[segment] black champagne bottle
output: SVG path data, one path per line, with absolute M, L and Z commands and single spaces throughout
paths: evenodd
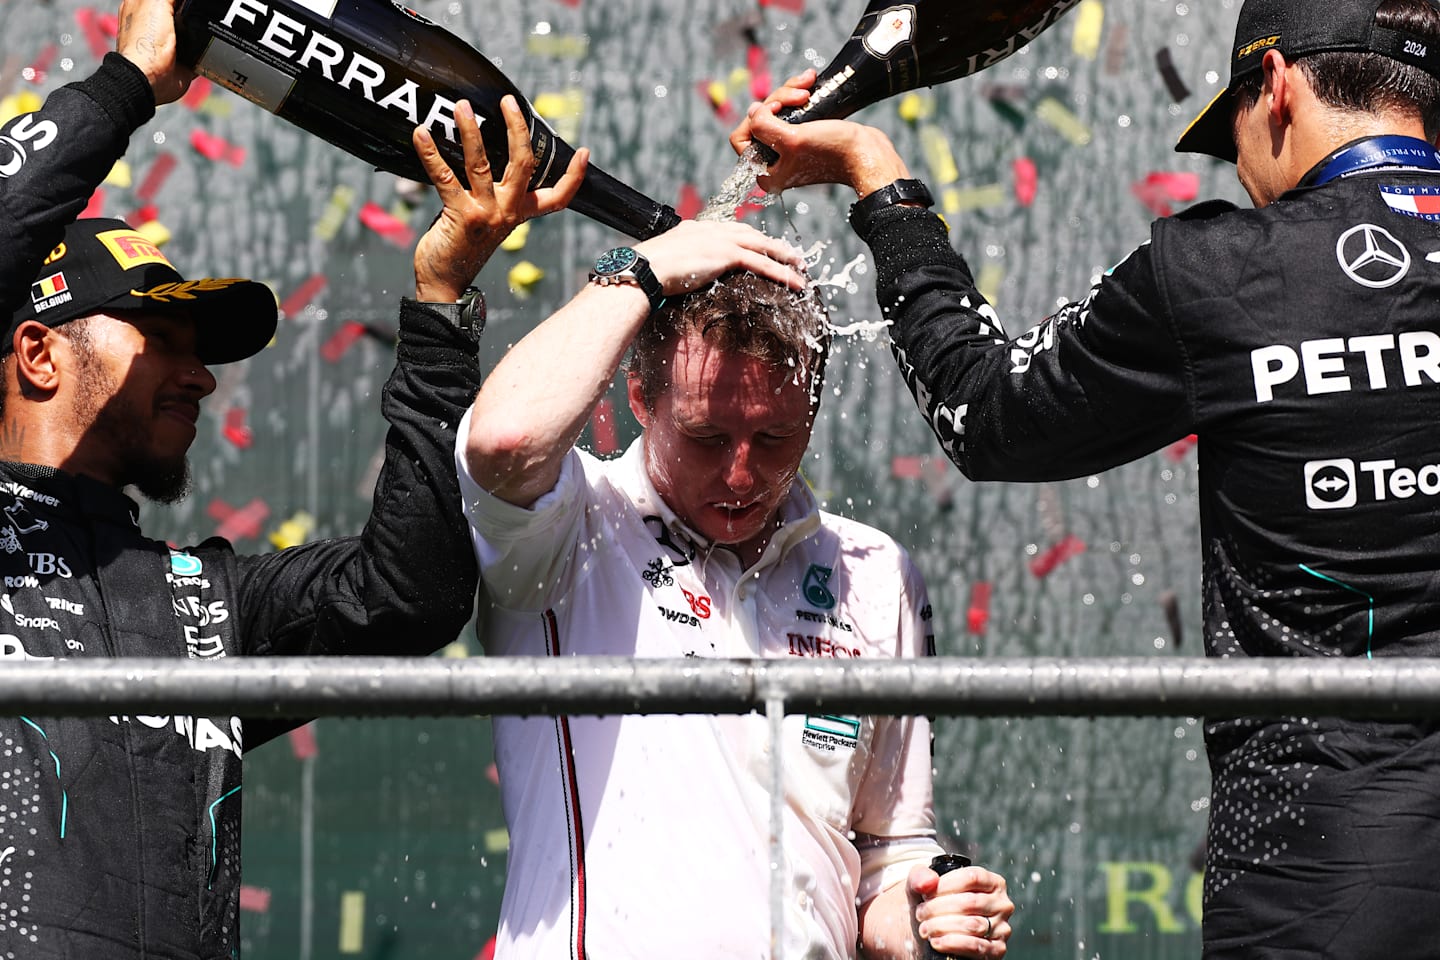
M 780 117 L 793 123 L 819 119 L 842 119 L 875 102 L 923 86 L 931 86 L 976 73 L 1008 57 L 1053 24 L 1080 0 L 915 0 L 909 3 L 896 3 L 891 0 L 872 0 L 845 45 L 818 75 L 808 104 L 781 112 Z M 775 160 L 769 149 L 760 151 L 767 162 Z
M 551 186 L 561 177 L 575 151 L 534 110 L 528 100 L 494 64 L 455 35 L 395 0 L 178 0 L 176 16 L 180 60 L 221 85 L 381 169 L 425 183 L 429 180 L 411 146 L 411 130 L 421 122 L 430 128 L 442 153 L 463 179 L 463 153 L 452 113 L 457 100 L 468 99 L 480 121 L 481 134 L 495 177 L 502 175 L 508 157 L 507 134 L 499 102 L 507 93 L 516 97 L 529 124 L 537 168 L 531 188 Z M 649 198 L 592 165 L 570 208 L 638 240 L 666 231 L 680 221 L 674 210 Z

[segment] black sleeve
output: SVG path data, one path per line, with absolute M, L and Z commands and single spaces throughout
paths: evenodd
M 891 326 L 892 348 L 905 381 L 948 455 L 970 479 L 1032 481 L 1066 479 L 1093 473 L 1133 459 L 1192 432 L 1192 392 L 1183 351 L 1165 311 L 1147 243 L 1102 278 L 1083 302 L 1068 304 L 1019 337 L 1010 338 L 992 307 L 982 297 L 964 260 L 952 250 L 943 222 L 927 210 L 897 205 L 878 214 L 866 239 L 877 261 L 877 298 Z
M 0 294 L 4 299 L 0 316 L 9 317 L 22 301 L 45 258 L 58 244 L 64 228 L 80 214 L 94 191 L 125 151 L 131 135 L 155 114 L 154 96 L 142 71 L 113 51 L 91 77 L 53 91 L 39 111 L 15 118 L 0 129 Z
M 382 393 L 382 411 L 390 426 L 370 519 L 360 536 L 321 541 L 270 554 L 237 558 L 240 643 L 245 654 L 316 655 L 327 654 L 424 655 L 454 641 L 469 617 L 478 585 L 478 570 L 461 504 L 454 452 L 458 423 L 479 389 L 478 346 L 423 304 L 402 300 L 396 367 Z

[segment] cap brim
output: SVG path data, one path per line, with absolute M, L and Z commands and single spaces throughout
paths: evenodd
M 1219 92 L 1210 103 L 1191 123 L 1181 136 L 1175 147 L 1176 152 L 1205 154 L 1234 164 L 1237 159 L 1237 151 L 1234 139 L 1232 121 L 1234 99 L 1228 87 Z
M 206 365 L 233 362 L 252 356 L 262 350 L 273 339 L 278 323 L 278 309 L 274 295 L 265 284 L 238 278 L 200 278 L 160 284 L 141 290 L 131 290 L 129 295 L 110 301 L 105 307 L 120 310 L 140 310 L 154 312 L 184 311 L 192 318 L 196 326 L 198 356 Z

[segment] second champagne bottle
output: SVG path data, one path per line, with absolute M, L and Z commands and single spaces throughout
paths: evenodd
M 423 182 L 429 181 L 411 146 L 411 130 L 420 123 L 429 127 L 450 165 L 463 177 L 463 157 L 452 113 L 457 100 L 468 99 L 481 123 L 482 137 L 494 174 L 502 173 L 509 153 L 500 100 L 507 94 L 515 96 L 528 120 L 537 167 L 531 188 L 553 186 L 565 169 L 575 149 L 555 134 L 516 87 L 493 63 L 452 33 L 395 0 L 179 0 L 176 16 L 180 60 L 215 82 L 383 170 Z M 570 208 L 640 240 L 662 233 L 680 221 L 674 209 L 650 199 L 592 164 Z

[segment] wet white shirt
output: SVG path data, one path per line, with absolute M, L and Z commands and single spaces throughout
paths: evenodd
M 463 454 L 469 414 L 458 430 L 457 461 L 465 507 L 482 572 L 478 632 L 488 654 L 554 656 L 895 658 L 924 656 L 931 647 L 929 606 L 922 578 L 902 548 L 873 528 L 820 511 L 805 485 L 797 481 L 782 509 L 783 524 L 756 565 L 743 572 L 735 553 L 709 548 L 658 497 L 644 472 L 642 440 L 614 462 L 571 450 L 556 487 L 527 510 L 490 496 L 468 475 Z M 768 731 L 763 716 L 495 717 L 495 754 L 511 843 L 496 960 L 711 958 L 722 960 L 766 960 L 770 957 Z M 786 958 L 853 958 L 858 932 L 856 908 L 941 850 L 934 841 L 929 728 L 924 717 L 792 716 L 784 721 Z

